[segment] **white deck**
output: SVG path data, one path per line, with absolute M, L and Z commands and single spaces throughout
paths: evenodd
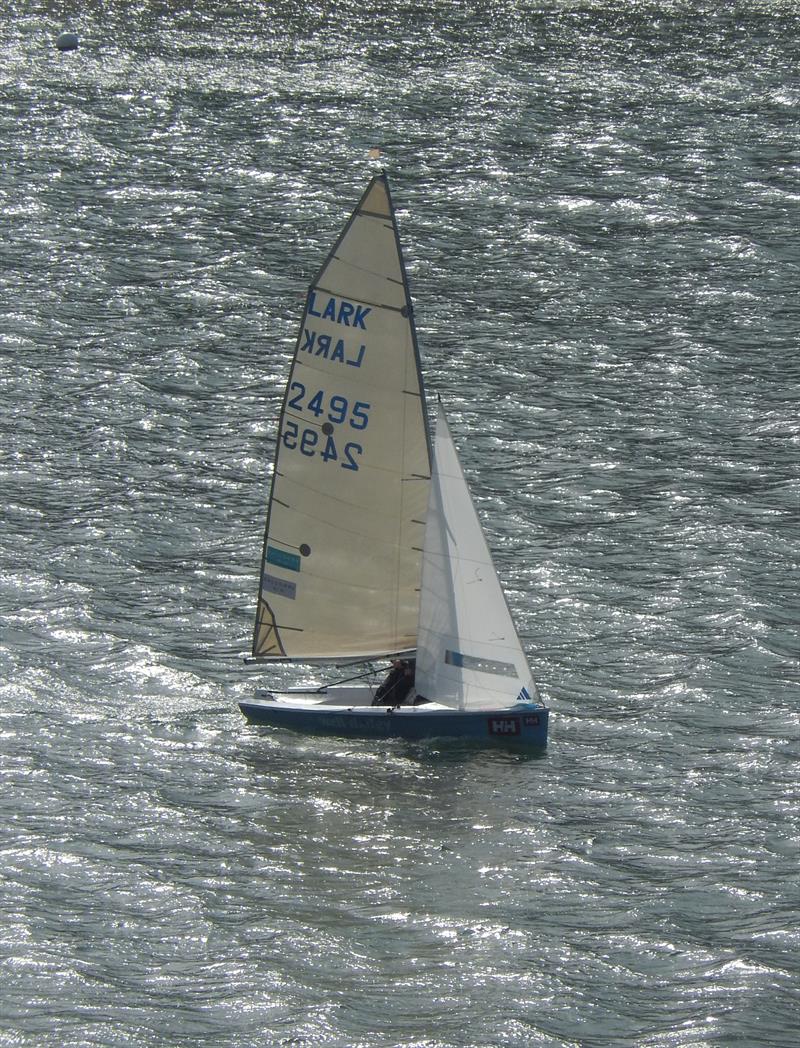
M 311 690 L 298 688 L 283 692 L 273 692 L 266 689 L 257 689 L 254 701 L 259 704 L 278 704 L 298 708 L 323 706 L 336 709 L 371 708 L 376 688 L 365 685 L 342 685 Z M 400 707 L 395 707 L 395 711 L 448 711 L 452 708 L 436 702 L 426 702 L 417 706 L 413 705 L 415 693 L 413 690 Z M 383 710 L 391 707 L 382 705 L 373 708 Z

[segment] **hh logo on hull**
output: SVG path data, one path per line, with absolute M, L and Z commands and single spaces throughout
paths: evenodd
M 490 735 L 496 735 L 509 737 L 519 735 L 521 731 L 521 725 L 520 718 L 515 716 L 499 716 L 495 717 L 490 717 L 488 723 L 488 730 Z

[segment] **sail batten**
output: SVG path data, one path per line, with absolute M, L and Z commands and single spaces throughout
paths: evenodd
M 388 185 L 384 176 L 375 176 L 311 285 L 307 294 L 279 424 L 276 458 L 268 511 L 253 650 L 254 657 L 287 659 L 377 657 L 415 647 L 421 567 L 419 520 L 424 517 L 428 482 L 407 483 L 430 474 L 429 436 L 413 314 Z M 297 556 L 270 554 L 277 546 L 297 551 Z

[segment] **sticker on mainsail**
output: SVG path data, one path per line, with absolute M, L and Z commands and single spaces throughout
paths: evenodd
M 262 577 L 262 591 L 273 593 L 287 599 L 296 600 L 297 587 L 295 583 L 264 573 Z
M 282 567 L 299 573 L 301 562 L 300 556 L 268 545 L 266 559 L 267 563 Z

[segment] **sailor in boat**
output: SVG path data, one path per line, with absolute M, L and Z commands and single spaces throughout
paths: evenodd
M 392 667 L 387 677 L 378 688 L 372 702 L 372 706 L 400 706 L 413 688 L 414 682 L 415 664 L 414 660 L 405 660 L 397 659 L 392 661 Z

